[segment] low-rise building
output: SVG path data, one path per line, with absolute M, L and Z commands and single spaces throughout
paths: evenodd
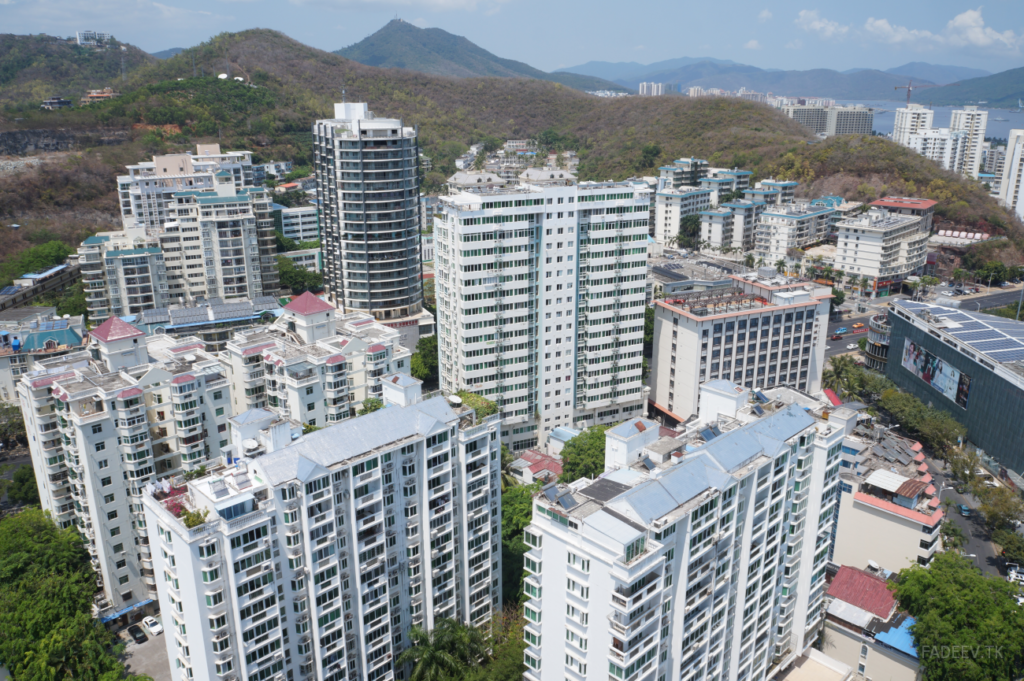
M 277 257 L 284 257 L 290 260 L 296 266 L 311 272 L 318 273 L 322 271 L 322 251 L 317 248 L 311 248 L 279 253 Z
M 310 679 L 399 679 L 398 656 L 414 642 L 409 633 L 414 626 L 430 631 L 442 617 L 482 627 L 502 612 L 500 530 L 500 416 L 477 418 L 473 410 L 450 406 L 440 395 L 423 401 L 418 381 L 400 373 L 385 377 L 384 408 L 335 427 L 294 439 L 291 424 L 250 416 L 262 433 L 226 448 L 224 464 L 188 481 L 178 477 L 163 485 L 148 485 L 140 499 L 151 534 L 168 659 L 181 678 Z
M 45 269 L 39 272 L 26 273 L 14 279 L 11 285 L 0 289 L 0 311 L 10 310 L 25 305 L 44 293 L 64 290 L 78 281 L 81 277 L 81 271 L 75 256 L 71 256 L 66 263 Z
M 777 260 L 789 258 L 791 249 L 801 249 L 824 240 L 830 233 L 833 221 L 834 209 L 825 207 L 817 207 L 802 203 L 767 208 L 760 216 L 755 237 L 755 254 L 769 264 L 774 264 Z
M 660 176 L 658 189 L 677 189 L 682 186 L 698 187 L 702 179 L 708 176 L 709 170 L 708 160 L 692 158 L 677 159 L 672 165 L 659 168 Z
M 72 107 L 72 102 L 70 99 L 66 99 L 59 97 L 49 97 L 43 101 L 40 107 L 43 110 L 47 110 L 52 111 Z
M 261 184 L 266 180 L 268 175 L 273 175 L 277 180 L 292 172 L 293 168 L 293 161 L 271 161 L 263 164 L 255 164 L 252 166 L 253 182 L 257 184 Z
M 317 206 L 313 204 L 291 207 L 286 207 L 275 203 L 271 205 L 275 227 L 285 237 L 298 243 L 320 241 L 319 214 Z
M 698 215 L 711 207 L 712 191 L 707 189 L 684 186 L 673 189 L 668 188 L 657 191 L 655 198 L 655 211 L 654 234 L 655 240 L 662 244 L 669 244 L 675 240 L 681 231 L 683 218 L 690 215 Z
M 116 620 L 123 625 L 128 618 L 154 611 L 158 580 L 163 582 L 163 572 L 155 570 L 149 530 L 140 504 L 143 489 L 149 482 L 200 469 L 228 443 L 227 420 L 232 414 L 230 388 L 218 359 L 205 352 L 198 338 L 147 337 L 143 332 L 115 316 L 91 331 L 86 350 L 54 358 L 38 359 L 22 377 L 17 387 L 42 506 L 61 527 L 74 527 L 82 536 L 99 581 L 94 613 L 104 623 Z
M 234 332 L 273 322 L 281 305 L 275 297 L 265 296 L 251 301 L 247 299 L 235 300 L 228 303 L 220 299 L 201 301 L 189 306 L 173 305 L 169 307 L 145 310 L 138 314 L 126 316 L 126 320 L 147 334 L 190 335 L 203 341 L 206 351 L 213 353 L 222 351 Z
M 515 479 L 522 484 L 528 485 L 539 481 L 544 483 L 555 482 L 562 473 L 562 458 L 558 455 L 546 454 L 534 449 L 530 449 L 521 453 L 519 457 L 509 465 L 508 470 Z
M 703 249 L 722 251 L 729 248 L 736 253 L 746 253 L 754 250 L 756 229 L 759 218 L 766 208 L 766 204 L 760 201 L 736 200 L 723 204 L 715 210 L 701 211 L 701 238 Z
M 833 267 L 868 280 L 872 297 L 888 295 L 890 291 L 898 291 L 905 279 L 909 276 L 922 273 L 927 257 L 927 242 L 930 235 L 928 227 L 929 214 L 907 215 L 891 212 L 886 207 L 874 207 L 867 212 L 841 221 L 836 226 L 838 237 Z M 919 206 L 907 210 L 929 210 Z
M 828 604 L 825 625 L 830 643 L 828 650 L 829 656 L 856 669 L 857 679 L 885 679 L 893 681 L 916 681 L 921 678 L 920 663 L 911 628 L 917 621 L 899 610 L 886 578 L 880 575 L 890 572 L 864 570 L 842 565 L 829 585 L 826 600 Z
M 34 306 L 0 312 L 0 402 L 18 402 L 16 387 L 22 374 L 30 371 L 37 361 L 76 352 L 82 348 L 85 335 L 84 316 L 61 318 L 55 314 L 56 308 Z
M 825 359 L 826 328 L 831 296 L 830 288 L 777 275 L 773 268 L 762 268 L 762 273 L 728 277 L 732 282 L 732 288 L 684 293 L 655 302 L 654 343 L 651 365 L 651 407 L 670 419 L 681 423 L 697 412 L 701 384 L 718 379 L 730 380 L 748 388 L 762 388 L 786 385 L 811 393 L 819 390 Z

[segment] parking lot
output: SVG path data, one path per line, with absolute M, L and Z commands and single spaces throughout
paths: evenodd
M 150 676 L 154 681 L 171 681 L 175 678 L 169 665 L 165 639 L 166 632 L 153 637 L 147 633 L 147 640 L 139 644 L 134 642 L 126 629 L 122 629 L 117 634 L 122 642 L 126 642 L 126 649 L 121 661 L 126 665 L 128 673 Z M 157 619 L 163 619 L 158 614 Z

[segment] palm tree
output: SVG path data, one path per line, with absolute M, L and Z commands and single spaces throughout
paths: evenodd
M 860 282 L 861 296 L 863 297 L 868 288 L 869 282 L 868 277 L 861 277 Z
M 845 272 L 841 270 L 834 270 L 833 274 L 834 278 L 834 283 L 842 284 L 843 279 L 845 275 Z
M 816 267 L 811 264 L 805 265 L 805 276 L 809 279 L 814 279 L 817 271 Z
M 781 258 L 774 263 L 775 268 L 778 273 L 782 274 L 785 270 L 786 265 L 785 260 Z
M 755 259 L 753 254 L 748 253 L 744 259 L 744 265 L 749 268 L 752 268 L 754 265 Z
M 757 267 L 761 267 L 765 266 L 766 263 L 763 257 L 759 257 L 756 263 Z
M 825 369 L 822 373 L 822 388 L 831 390 L 841 396 L 843 388 L 841 379 L 835 371 L 831 369 Z
M 462 676 L 466 668 L 477 663 L 486 653 L 486 644 L 480 631 L 473 627 L 463 625 L 451 619 L 443 618 L 436 621 L 434 629 L 428 631 L 419 626 L 412 627 L 409 632 L 409 640 L 413 644 L 399 655 L 396 662 L 400 666 L 408 664 L 413 665 L 410 681 L 441 681 Z
M 826 281 L 832 282 L 833 269 L 832 265 L 826 265 L 823 269 L 823 276 Z

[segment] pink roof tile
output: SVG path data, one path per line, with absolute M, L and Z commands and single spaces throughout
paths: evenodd
M 375 344 L 367 347 L 367 353 L 373 354 L 374 353 L 381 352 L 386 350 L 386 346 L 382 344 Z
M 925 453 L 921 452 L 914 456 L 914 461 L 920 463 L 925 461 Z M 912 447 L 912 451 L 919 451 L 920 447 L 920 443 L 914 443 L 918 446 L 916 448 Z
M 90 335 L 104 342 L 116 341 L 139 336 L 145 336 L 144 332 L 117 317 L 111 317 L 96 328 L 91 331 Z
M 888 588 L 886 580 L 861 570 L 848 566 L 842 566 L 828 588 L 828 595 L 875 615 L 883 620 L 887 620 L 895 608 L 895 598 Z
M 919 472 L 927 472 L 928 470 L 928 465 L 925 463 L 921 463 L 917 468 L 918 473 Z
M 190 381 L 194 381 L 195 377 L 190 374 L 185 374 L 174 377 L 171 381 L 171 385 L 179 385 Z
M 276 347 L 276 343 L 270 342 L 271 343 L 266 343 L 247 348 L 242 351 L 242 356 L 250 356 L 259 353 L 268 348 Z
M 823 392 L 832 404 L 834 406 L 838 406 L 843 404 L 842 400 L 838 397 L 836 393 L 830 389 L 825 389 Z
M 925 474 L 925 475 L 920 478 L 920 482 L 928 483 L 932 482 L 932 476 L 928 473 Z
M 930 496 L 934 496 L 936 490 L 934 485 L 929 484 L 925 491 L 924 490 L 925 495 Z
M 874 507 L 903 517 L 918 523 L 932 527 L 938 524 L 943 518 L 944 513 L 940 510 L 929 516 L 925 514 L 873 496 L 862 492 L 854 492 L 854 498 L 855 502 L 864 503 Z
M 134 388 L 129 388 L 122 391 L 118 394 L 118 398 L 123 400 L 142 395 L 144 391 L 137 387 L 132 387 Z
M 335 309 L 332 305 L 320 299 L 308 291 L 306 291 L 287 304 L 284 309 L 289 310 L 304 316 Z
M 58 380 L 71 377 L 75 375 L 73 371 L 57 374 L 34 380 L 31 383 L 32 388 L 35 389 L 50 385 Z
M 934 497 L 928 501 L 928 506 L 931 508 L 937 508 L 940 504 L 941 503 L 939 497 Z
M 338 355 L 333 355 L 327 358 L 326 363 L 328 365 L 338 364 L 346 361 L 345 355 L 337 354 Z

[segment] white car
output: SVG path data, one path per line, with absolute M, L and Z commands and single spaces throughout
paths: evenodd
M 849 350 L 854 350 L 858 349 L 859 345 L 855 343 L 851 343 L 845 347 Z
M 150 635 L 156 636 L 157 635 L 163 633 L 163 627 L 157 619 L 151 616 L 147 616 L 141 622 Z

